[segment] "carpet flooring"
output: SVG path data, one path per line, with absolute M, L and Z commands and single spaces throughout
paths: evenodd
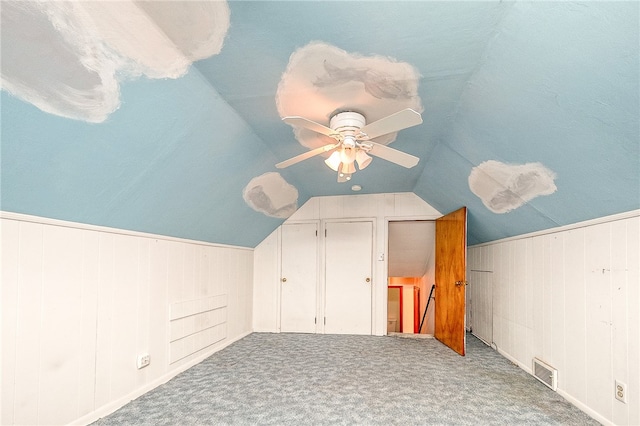
M 94 424 L 98 426 L 127 425 L 598 425 L 594 420 L 474 337 L 467 337 L 467 357 L 461 357 L 434 339 L 342 335 L 254 333 L 218 352 L 202 362 Z

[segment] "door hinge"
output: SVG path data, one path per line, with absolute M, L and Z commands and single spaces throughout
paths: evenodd
M 326 317 L 324 317 L 324 325 L 326 325 Z
M 315 232 L 316 238 L 318 236 L 318 232 L 316 229 Z
M 327 231 L 325 228 L 324 232 L 324 236 L 327 237 Z
M 317 324 L 317 317 L 314 317 L 314 324 Z

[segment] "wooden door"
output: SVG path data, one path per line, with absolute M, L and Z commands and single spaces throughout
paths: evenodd
M 325 253 L 325 333 L 332 334 L 371 334 L 372 290 L 372 257 L 373 227 L 372 222 L 330 222 L 326 224 Z
M 467 210 L 463 207 L 436 220 L 435 285 L 435 314 L 434 337 L 461 355 L 465 355 L 465 303 L 466 269 L 466 232 Z
M 280 328 L 281 332 L 298 332 L 315 333 L 316 329 L 317 287 L 318 280 L 317 255 L 317 223 L 300 223 L 296 224 L 283 224 L 282 229 L 281 252 L 281 305 Z

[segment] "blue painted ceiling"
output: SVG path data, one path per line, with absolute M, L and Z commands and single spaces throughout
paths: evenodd
M 119 76 L 120 106 L 99 123 L 48 113 L 9 89 L 2 91 L 1 210 L 213 242 L 254 247 L 284 220 L 258 212 L 246 203 L 242 193 L 253 178 L 276 171 L 298 191 L 298 206 L 313 196 L 351 194 L 351 184 L 362 185 L 362 193 L 413 192 L 443 213 L 465 205 L 469 208 L 469 244 L 483 242 L 640 208 L 639 2 L 393 2 L 233 1 L 228 3 L 231 21 L 220 52 L 192 62 L 184 76 L 167 78 Z M 392 147 L 420 157 L 419 165 L 408 170 L 377 158 L 345 185 L 316 157 L 282 170 L 275 169 L 275 163 L 306 151 L 287 124 L 282 122 L 276 104 L 277 89 L 293 53 L 313 42 L 324 43 L 359 57 L 383 57 L 411 65 L 419 74 L 418 93 L 424 124 L 399 132 Z M 525 179 L 506 187 L 503 196 L 521 199 L 521 204 L 501 212 L 490 209 L 470 187 L 471 171 L 491 161 L 515 167 L 538 164 L 526 177 L 548 170 L 555 188 L 531 197 L 522 196 L 538 181 Z M 10 57 L 4 54 L 14 35 L 2 25 L 3 90 Z M 32 48 L 47 41 L 36 37 L 27 41 Z M 7 2 L 3 2 L 3 25 L 7 15 Z

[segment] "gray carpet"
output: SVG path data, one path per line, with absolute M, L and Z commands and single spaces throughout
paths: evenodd
M 598 423 L 472 336 L 468 336 L 467 357 L 460 357 L 434 339 L 412 339 L 392 337 L 254 333 L 228 347 L 94 424 L 98 426 L 117 425 L 423 425 L 589 425 Z

